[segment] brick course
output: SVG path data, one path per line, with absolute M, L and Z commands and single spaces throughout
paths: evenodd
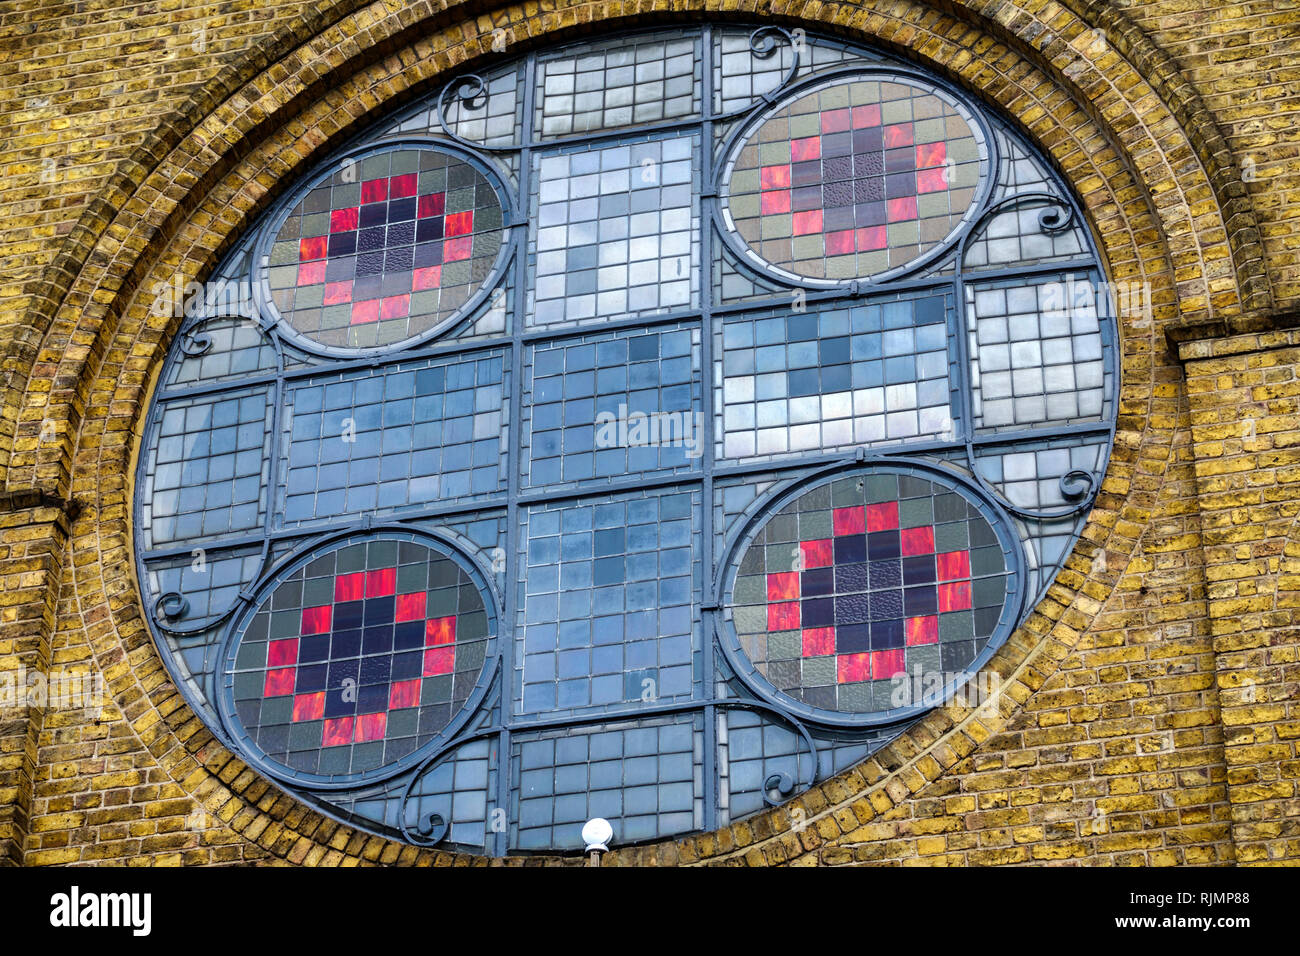
M 402 102 L 489 56 L 493 27 L 508 29 L 512 52 L 626 24 L 699 17 L 783 21 L 881 43 L 950 75 L 1015 117 L 1076 187 L 1114 278 L 1148 285 L 1153 315 L 1123 321 L 1121 406 L 1114 456 L 1082 539 L 1045 599 L 990 664 L 1006 689 L 993 708 L 942 707 L 866 762 L 777 808 L 716 833 L 611 853 L 609 864 L 752 864 L 1251 863 L 1300 859 L 1294 609 L 1300 604 L 1300 537 L 1295 540 L 1300 336 L 1285 329 L 1300 291 L 1291 191 L 1298 132 L 1285 94 L 1300 16 L 1264 2 L 1222 6 L 1209 0 L 829 3 L 720 0 L 508 4 L 335 0 L 174 4 L 108 0 L 63 4 L 16 0 L 0 10 L 0 48 L 9 64 L 0 231 L 0 361 L 0 670 L 88 668 L 104 676 L 110 703 L 97 718 L 49 707 L 0 711 L 0 862 L 126 862 L 145 865 L 283 862 L 311 865 L 482 863 L 392 843 L 339 825 L 279 792 L 216 741 L 172 687 L 143 620 L 129 542 L 129 479 L 148 396 L 176 323 L 150 312 L 153 285 L 200 278 L 297 170 L 352 133 L 368 111 Z

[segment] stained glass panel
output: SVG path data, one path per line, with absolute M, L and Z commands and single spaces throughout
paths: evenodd
M 494 622 L 481 586 L 462 565 L 446 553 L 412 541 L 374 538 L 328 549 L 276 581 L 249 620 L 239 622 L 223 675 L 235 729 L 262 758 L 303 774 L 333 778 L 355 777 L 398 763 L 432 741 L 454 718 L 477 685 Z
M 841 281 L 876 275 L 907 264 L 946 240 L 971 212 L 988 150 L 978 126 L 961 105 L 931 89 L 901 81 L 854 80 L 833 82 L 803 95 L 765 116 L 745 138 L 725 171 L 727 217 L 751 254 L 771 267 L 802 278 Z
M 176 686 L 216 737 L 278 786 L 349 825 L 416 844 L 492 854 L 581 849 L 580 826 L 595 814 L 610 819 L 619 845 L 714 828 L 780 802 L 879 751 L 927 710 L 997 671 L 985 668 L 1070 556 L 1104 476 L 1114 429 L 1119 368 L 1113 303 L 1082 211 L 1047 159 L 979 99 L 884 51 L 778 27 L 725 25 L 637 31 L 494 60 L 410 100 L 304 174 L 215 267 L 210 289 L 172 304 L 179 325 L 142 432 L 134 523 L 143 607 Z
M 987 517 L 958 488 L 917 476 L 884 471 L 868 471 L 814 485 L 764 520 L 744 549 L 732 588 L 732 618 L 745 658 L 778 690 L 814 708 L 831 712 L 873 713 L 891 710 L 896 678 L 913 670 L 956 673 L 970 665 L 992 638 L 1014 589 L 1013 569 Z
M 275 307 L 287 323 L 305 338 L 322 345 L 355 349 L 388 345 L 421 336 L 458 312 L 485 282 L 501 247 L 503 220 L 501 201 L 496 189 L 476 167 L 444 151 L 427 148 L 387 149 L 356 160 L 312 187 L 288 212 L 268 250 L 267 280 Z

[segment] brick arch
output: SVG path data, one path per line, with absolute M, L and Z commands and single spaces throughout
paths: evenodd
M 137 740 L 193 798 L 229 808 L 230 827 L 276 854 L 292 857 L 322 828 L 351 848 L 352 835 L 272 791 L 206 731 L 167 681 L 141 613 L 132 575 L 128 524 L 131 447 L 175 323 L 148 314 L 153 282 L 201 277 L 295 170 L 357 128 L 363 111 L 395 102 L 487 52 L 494 22 L 531 41 L 569 38 L 600 19 L 602 30 L 644 20 L 631 5 L 587 5 L 527 16 L 523 7 L 506 7 L 494 18 L 446 26 L 367 8 L 321 30 L 214 109 L 147 175 L 86 259 L 46 340 L 44 354 L 69 353 L 48 378 L 51 397 L 67 406 L 77 442 L 58 460 L 30 456 L 22 462 L 38 481 L 55 481 L 90 506 L 74 526 L 65 594 Z M 800 796 L 788 807 L 743 821 L 721 832 L 615 854 L 611 861 L 669 862 L 708 858 L 774 863 L 797 854 L 788 839 L 791 806 L 823 828 L 865 791 L 890 804 L 904 800 L 973 750 L 1037 690 L 1077 643 L 1118 574 L 1095 569 L 1090 558 L 1100 540 L 1121 556 L 1132 554 L 1147 522 L 1134 480 L 1156 477 L 1169 434 L 1153 421 L 1164 409 L 1154 387 L 1167 366 L 1154 322 L 1122 329 L 1125 393 L 1118 441 L 1102 492 L 1080 546 L 1044 602 L 991 662 L 1007 686 L 996 714 L 975 714 L 953 705 L 934 712 L 870 760 Z M 808 24 L 861 39 L 883 41 L 943 70 L 998 104 L 1029 130 L 1075 186 L 1104 247 L 1113 275 L 1151 283 L 1159 324 L 1168 323 L 1190 299 L 1177 270 L 1178 248 L 1167 240 L 1166 217 L 1116 145 L 1123 137 L 1097 123 L 1072 86 L 966 21 L 916 5 L 903 5 L 894 16 L 813 4 L 788 8 L 833 14 Z M 401 848 L 394 859 L 445 859 L 451 855 Z M 304 50 L 335 66 L 324 73 Z M 387 46 L 393 36 L 414 38 L 405 46 Z M 363 45 L 343 23 L 370 37 Z

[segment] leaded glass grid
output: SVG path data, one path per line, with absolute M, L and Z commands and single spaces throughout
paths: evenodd
M 588 41 L 490 63 L 387 116 L 286 188 L 195 295 L 160 296 L 155 305 L 178 324 L 144 428 L 137 477 L 135 544 L 148 621 L 177 686 L 215 734 L 261 772 L 326 814 L 399 840 L 490 854 L 578 850 L 585 819 L 607 816 L 620 844 L 715 828 L 780 801 L 880 749 L 929 709 L 965 689 L 1050 585 L 1080 533 L 1110 456 L 1119 375 L 1114 317 L 1095 245 L 1069 188 L 1017 130 L 966 93 L 881 51 L 777 27 L 691 26 Z

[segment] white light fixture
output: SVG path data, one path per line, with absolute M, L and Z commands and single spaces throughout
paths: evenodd
M 586 852 L 591 853 L 602 853 L 608 851 L 608 843 L 613 839 L 613 829 L 610 823 L 604 818 L 593 818 L 584 825 L 581 832 L 581 837 L 587 845 Z

